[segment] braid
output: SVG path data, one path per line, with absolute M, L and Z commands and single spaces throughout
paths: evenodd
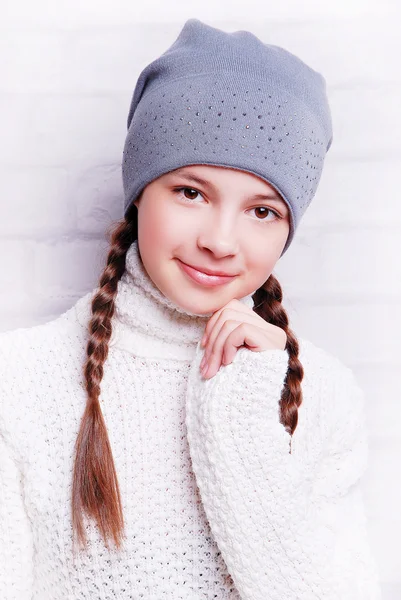
M 280 421 L 284 426 L 287 432 L 292 436 L 296 428 L 298 421 L 298 408 L 302 402 L 302 391 L 301 384 L 304 374 L 303 366 L 298 358 L 299 348 L 298 340 L 292 331 L 288 326 L 289 322 L 287 314 L 282 305 L 282 289 L 279 282 L 274 275 L 270 275 L 266 283 L 254 293 L 253 297 L 254 303 L 254 311 L 265 320 L 270 323 L 283 329 L 287 335 L 287 341 L 285 349 L 288 351 L 289 357 L 288 369 L 285 382 L 285 386 L 282 393 L 280 403 Z M 291 441 L 290 443 L 290 454 L 291 452 Z
M 111 321 L 114 313 L 118 283 L 125 270 L 126 255 L 130 246 L 137 237 L 137 207 L 132 205 L 125 218 L 115 224 L 111 234 L 111 244 L 105 268 L 100 278 L 99 288 L 91 303 L 92 316 L 88 324 L 89 338 L 87 345 L 87 357 L 84 367 L 85 386 L 87 393 L 87 401 L 76 442 L 72 492 L 72 518 L 73 532 L 83 546 L 87 542 L 83 524 L 83 512 L 95 519 L 108 549 L 108 539 L 112 538 L 119 549 L 121 545 L 124 525 L 120 492 L 109 439 L 99 401 L 101 383 L 103 375 L 103 367 L 108 355 L 108 346 L 112 331 Z

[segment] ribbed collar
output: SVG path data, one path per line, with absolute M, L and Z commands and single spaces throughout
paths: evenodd
M 138 249 L 138 244 L 135 240 L 128 250 L 126 258 L 126 269 L 118 284 L 118 288 L 115 303 L 115 311 L 112 322 L 113 330 L 110 346 L 116 346 L 137 355 L 158 358 L 175 358 L 185 360 L 193 358 L 198 343 L 202 338 L 207 322 L 213 313 L 201 315 L 187 311 L 174 303 L 160 291 L 149 276 L 143 265 Z M 252 308 L 253 304 L 252 293 L 240 300 L 246 305 Z

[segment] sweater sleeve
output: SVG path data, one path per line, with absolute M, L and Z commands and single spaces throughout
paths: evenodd
M 339 372 L 334 393 L 327 388 L 327 401 L 333 409 L 333 418 L 321 449 L 309 452 L 313 459 L 307 462 L 295 451 L 289 452 L 291 437 L 279 421 L 279 404 L 288 366 L 288 352 L 278 349 L 254 352 L 241 347 L 232 363 L 223 368 L 211 379 L 203 380 L 199 372 L 199 365 L 202 355 L 198 346 L 188 384 L 186 422 L 193 468 L 212 531 L 242 600 L 380 600 L 381 596 L 375 563 L 369 550 L 364 507 L 359 480 L 367 465 L 367 436 L 364 418 L 363 396 L 349 369 Z
M 33 543 L 30 523 L 26 513 L 23 498 L 22 478 L 20 470 L 13 458 L 10 449 L 0 432 L 0 599 L 5 600 L 31 600 L 32 596 Z

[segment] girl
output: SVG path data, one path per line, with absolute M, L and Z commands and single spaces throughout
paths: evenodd
M 336 358 L 290 331 L 280 285 L 271 272 L 292 241 L 298 223 L 314 196 L 333 134 L 324 78 L 285 49 L 265 44 L 248 31 L 227 33 L 190 18 L 171 47 L 142 71 L 136 84 L 129 113 L 122 168 L 126 217 L 113 228 L 107 261 L 98 286 L 53 322 L 1 334 L 1 526 L 0 595 L 3 600 L 120 599 L 371 600 L 380 598 L 376 567 L 369 546 L 360 480 L 366 468 L 368 452 L 363 394 L 351 370 Z

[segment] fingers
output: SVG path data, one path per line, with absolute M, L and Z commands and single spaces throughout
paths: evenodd
M 232 362 L 239 348 L 244 345 L 254 351 L 262 351 L 269 348 L 276 348 L 285 349 L 287 341 L 287 336 L 284 330 L 268 322 L 237 300 L 233 300 L 215 313 L 208 322 L 201 343 L 205 350 L 200 366 L 201 373 L 204 378 L 209 378 L 214 376 L 222 365 L 227 365 Z
M 218 320 L 221 324 L 226 318 L 239 318 L 238 313 L 241 315 L 241 320 L 250 319 L 251 323 L 260 318 L 254 311 L 236 299 L 233 299 L 220 309 L 214 313 L 207 323 L 203 337 L 201 341 L 201 346 L 204 347 L 208 342 L 209 336 L 213 331 Z
M 235 339 L 230 337 L 231 333 L 235 330 L 242 327 L 243 323 L 239 321 L 228 320 L 224 322 L 215 338 L 212 347 L 209 342 L 201 362 L 200 366 L 203 377 L 208 378 L 214 376 L 217 372 L 222 364 L 227 364 L 231 362 L 239 346 L 241 346 L 243 342 L 240 342 L 238 347 L 230 348 L 230 340 Z M 238 336 L 237 334 L 236 340 L 240 340 L 243 335 L 240 331 Z M 223 351 L 224 353 L 224 363 L 223 362 Z
M 230 319 L 245 322 L 253 323 L 259 326 L 263 326 L 265 322 L 260 320 L 262 318 L 252 311 L 248 313 L 248 307 L 245 307 L 246 312 L 232 308 L 223 307 L 213 315 L 207 323 L 203 337 L 201 341 L 201 347 L 209 346 L 212 347 L 219 333 L 221 328 L 225 321 Z M 267 323 L 265 328 L 268 328 Z

